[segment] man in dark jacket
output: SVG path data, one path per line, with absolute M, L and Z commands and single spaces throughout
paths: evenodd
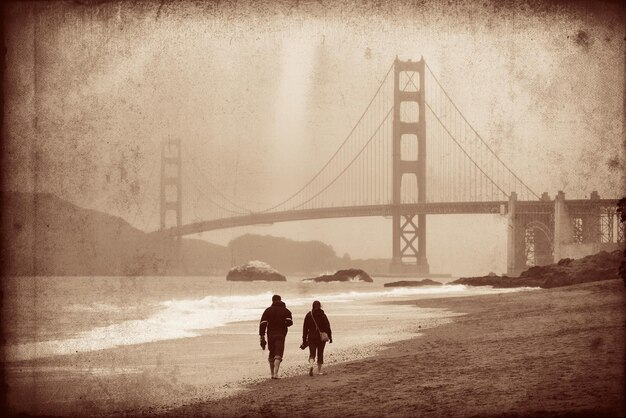
M 285 338 L 289 327 L 293 324 L 292 315 L 281 300 L 279 295 L 272 296 L 272 305 L 265 310 L 262 315 L 259 326 L 260 344 L 264 350 L 267 343 L 269 350 L 269 355 L 268 360 L 270 365 L 271 375 L 271 379 L 278 379 L 278 374 L 284 351 Z M 264 337 L 267 329 L 267 342 Z

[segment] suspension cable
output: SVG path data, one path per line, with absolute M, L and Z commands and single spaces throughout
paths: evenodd
M 352 128 L 344 140 L 339 147 L 322 168 L 304 185 L 300 189 L 284 200 L 274 206 L 264 210 L 260 213 L 268 212 L 273 210 L 287 202 L 296 196 L 304 190 L 308 186 L 318 177 L 337 155 L 347 142 L 364 117 L 380 91 L 390 73 L 393 68 L 393 62 L 389 69 L 385 75 L 378 88 L 367 106 L 358 121 L 354 124 Z
M 219 208 L 227 212 L 238 215 L 244 215 L 250 213 L 248 212 L 242 212 L 234 211 L 231 209 L 225 207 L 216 202 L 203 191 L 202 188 L 198 187 L 187 173 L 183 172 L 183 176 L 185 176 L 194 187 L 198 193 L 206 198 L 210 203 Z
M 437 120 L 448 134 L 452 140 L 456 143 L 459 148 L 468 158 L 484 176 L 488 178 L 508 199 L 509 195 L 505 191 L 501 189 L 495 181 L 486 173 L 482 169 L 472 158 L 459 143 L 444 124 L 427 102 L 426 105 L 429 110 L 430 110 Z
M 312 200 L 326 190 L 340 178 L 345 172 L 357 159 L 367 147 L 383 125 L 387 120 L 389 116 L 393 110 L 393 105 L 387 113 L 385 117 L 368 140 L 357 154 L 332 181 L 316 194 L 307 200 L 298 205 L 293 207 L 292 210 L 300 207 Z
M 479 139 L 495 157 L 506 169 L 509 173 L 513 175 L 528 191 L 538 199 L 541 198 L 528 186 L 503 162 L 474 128 L 469 122 L 454 102 L 450 97 L 430 67 L 425 63 L 426 68 L 428 68 L 430 74 L 452 105 L 461 116 L 463 119 L 476 135 Z
M 226 201 L 232 205 L 236 208 L 241 210 L 245 213 L 249 213 L 253 212 L 249 209 L 241 206 L 230 199 L 216 187 L 212 184 L 208 176 L 196 163 L 194 158 L 188 156 L 185 162 L 191 162 L 201 175 L 206 179 L 208 186 L 218 194 Z M 238 213 L 237 211 L 232 213 Z

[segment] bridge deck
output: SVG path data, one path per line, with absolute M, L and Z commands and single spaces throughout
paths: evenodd
M 296 210 L 268 213 L 253 213 L 244 215 L 198 222 L 154 232 L 152 234 L 166 237 L 181 236 L 207 231 L 244 226 L 270 224 L 282 222 L 319 219 L 354 217 L 391 216 L 395 213 L 406 214 L 506 214 L 508 201 L 490 201 L 488 202 L 456 202 L 434 203 L 416 203 L 397 205 L 384 204 L 380 205 L 333 207 L 327 208 Z M 554 207 L 554 201 L 517 201 L 518 213 L 550 213 Z M 585 206 L 617 206 L 617 200 L 612 199 L 586 200 L 565 201 L 568 205 Z

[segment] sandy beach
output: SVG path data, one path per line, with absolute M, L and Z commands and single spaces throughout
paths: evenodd
M 164 340 L 7 363 L 8 397 L 12 412 L 51 416 L 438 416 L 561 416 L 624 416 L 625 288 L 619 279 L 558 288 L 496 293 L 438 295 L 360 302 L 330 304 L 334 326 L 334 342 L 326 348 L 326 375 L 309 377 L 305 361 L 307 353 L 298 349 L 300 322 L 289 335 L 280 380 L 270 380 L 266 357 L 257 344 L 257 321 L 245 321 L 210 330 L 197 337 Z M 307 307 L 294 306 L 294 317 L 302 318 Z
M 467 314 L 456 317 L 452 323 L 423 330 L 421 336 L 393 344 L 372 358 L 327 367 L 327 375 L 310 377 L 302 369 L 302 375 L 274 381 L 269 379 L 250 384 L 245 391 L 220 400 L 195 402 L 169 411 L 143 410 L 143 415 L 184 416 L 354 416 L 615 416 L 624 416 L 624 344 L 625 340 L 624 283 L 618 280 L 577 285 L 563 288 L 508 294 L 408 302 L 422 307 L 443 308 Z
M 519 289 L 495 289 L 457 285 L 410 288 L 384 288 L 385 279 L 379 279 L 374 283 L 342 283 L 325 284 L 303 283 L 297 276 L 279 284 L 227 282 L 220 277 L 191 277 L 97 278 L 82 277 L 78 278 L 25 278 L 3 282 L 7 302 L 2 313 L 17 320 L 8 324 L 5 371 L 9 412 L 36 415 L 65 416 L 108 416 L 116 414 L 134 414 L 138 411 L 163 411 L 235 394 L 253 382 L 267 380 L 267 351 L 263 352 L 258 343 L 258 319 L 275 292 L 283 295 L 293 313 L 294 322 L 287 339 L 282 375 L 288 377 L 301 375 L 309 353 L 299 349 L 302 321 L 313 299 L 321 299 L 331 318 L 336 338 L 326 354 L 327 366 L 372 357 L 391 343 L 412 338 L 425 329 L 451 322 L 460 313 L 444 308 L 419 308 L 411 304 L 390 304 L 386 302 L 498 294 L 524 291 Z M 47 294 L 44 304 L 32 296 L 41 293 Z

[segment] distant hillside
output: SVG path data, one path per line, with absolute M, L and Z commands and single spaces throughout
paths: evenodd
M 380 273 L 389 271 L 390 259 L 353 259 L 347 254 L 339 258 L 331 246 L 319 241 L 298 241 L 266 235 L 247 234 L 232 240 L 228 245 L 232 255 L 233 263 L 242 264 L 250 260 L 262 260 L 283 273 L 291 274 L 296 273 L 316 273 L 333 272 L 340 269 L 356 268 L 361 269 L 369 273 Z
M 81 208 L 50 194 L 39 194 L 4 192 L 2 196 L 3 207 L 0 240 L 2 247 L 0 258 L 4 275 L 153 275 L 171 272 L 171 249 L 165 247 L 163 242 L 157 242 L 148 238 L 147 234 L 133 227 L 123 219 L 100 212 Z M 188 273 L 206 274 L 214 271 L 227 269 L 230 263 L 227 248 L 200 240 L 184 239 L 183 244 L 183 253 L 187 263 Z
M 269 264 L 274 268 L 283 273 L 303 273 L 323 271 L 335 268 L 339 265 L 341 260 L 336 255 L 331 246 L 318 241 L 296 241 L 285 238 L 247 234 L 232 240 L 228 245 L 232 253 L 234 264 L 242 264 L 250 260 L 260 260 Z
M 337 257 L 332 247 L 319 241 L 296 241 L 285 238 L 247 234 L 232 240 L 227 247 L 210 243 L 199 239 L 183 239 L 181 253 L 183 260 L 182 267 L 173 262 L 174 251 L 167 241 L 160 241 L 137 229 L 121 218 L 97 211 L 82 208 L 50 194 L 38 194 L 6 192 L 0 195 L 2 199 L 2 219 L 0 235 L 0 260 L 3 275 L 96 275 L 225 275 L 232 266 L 255 260 L 266 262 L 283 274 L 327 272 L 345 268 L 360 268 L 370 273 L 385 271 L 389 264 L 389 260 L 351 260 L 349 256 Z

